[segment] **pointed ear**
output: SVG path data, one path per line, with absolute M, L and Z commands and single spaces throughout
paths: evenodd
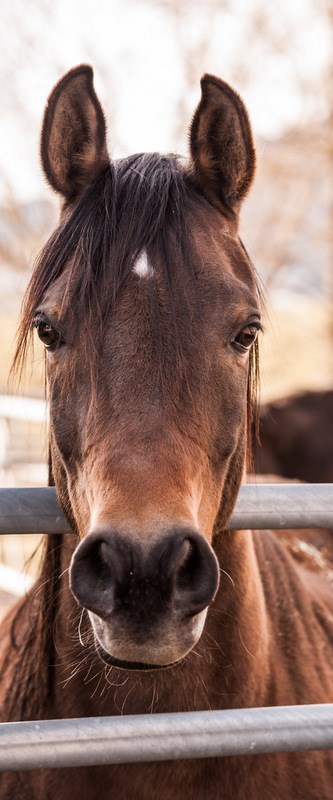
M 106 126 L 103 112 L 93 86 L 93 71 L 90 66 L 82 65 L 67 73 L 58 83 L 51 93 L 45 110 L 41 138 L 41 158 L 45 174 L 52 188 L 63 195 L 66 201 L 72 201 L 80 193 L 109 162 L 106 144 Z
M 201 190 L 213 204 L 224 210 L 238 211 L 241 203 L 251 184 L 255 169 L 255 154 L 250 123 L 244 104 L 236 92 L 225 82 L 211 75 L 204 75 L 201 81 L 202 97 L 194 115 L 190 131 L 190 144 L 195 176 Z

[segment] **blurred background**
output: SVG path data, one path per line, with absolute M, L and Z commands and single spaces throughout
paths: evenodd
M 46 483 L 47 426 L 44 400 L 43 359 L 37 347 L 29 359 L 28 369 L 21 384 L 7 383 L 22 296 L 35 258 L 57 220 L 57 202 L 44 182 L 39 162 L 39 130 L 45 102 L 51 88 L 64 72 L 83 61 L 94 65 L 95 85 L 107 115 L 110 154 L 117 157 L 144 150 L 187 153 L 188 125 L 200 95 L 199 81 L 203 72 L 212 72 L 230 82 L 244 98 L 252 121 L 258 156 L 257 179 L 242 212 L 241 235 L 266 288 L 268 313 L 261 350 L 261 395 L 264 402 L 305 390 L 324 390 L 333 386 L 333 364 L 332 180 L 333 54 L 331 44 L 333 25 L 333 0 L 272 0 L 124 0 L 29 0 L 2 0 L 0 42 L 1 132 L 0 173 L 0 486 L 32 486 Z M 34 542 L 28 537 L 1 537 L 0 559 L 8 577 L 7 590 L 20 584 L 10 579 L 10 570 L 21 570 Z

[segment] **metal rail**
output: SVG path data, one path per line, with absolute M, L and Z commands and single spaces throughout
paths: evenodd
M 107 764 L 172 760 L 187 758 L 206 758 L 219 756 L 244 755 L 278 752 L 318 750 L 333 748 L 333 704 L 312 705 L 175 713 L 118 717 L 105 717 L 28 722 L 4 723 L 0 726 L 0 771 L 13 771 L 46 768 L 87 766 Z
M 201 758 L 295 751 L 333 749 L 333 704 L 314 705 L 141 715 L 8 723 L 0 724 L 0 771 L 16 771 L 43 768 L 171 760 L 185 758 Z M 333 484 L 260 484 L 242 486 L 230 524 L 230 529 L 243 529 L 333 527 Z M 33 489 L 0 489 L 0 533 L 71 533 L 62 514 L 53 488 Z
M 333 529 L 333 484 L 252 484 L 242 486 L 229 525 L 229 529 L 268 529 L 327 527 Z M 0 534 L 19 533 L 72 533 L 57 502 L 55 488 L 31 488 L 0 489 Z

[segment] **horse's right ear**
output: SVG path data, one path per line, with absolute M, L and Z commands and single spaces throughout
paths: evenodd
M 81 65 L 68 72 L 58 83 L 51 93 L 45 110 L 41 138 L 41 158 L 45 174 L 51 186 L 68 201 L 74 200 L 82 190 L 88 187 L 94 178 L 109 162 L 106 143 L 106 126 L 103 112 L 93 86 L 93 69 L 87 65 Z

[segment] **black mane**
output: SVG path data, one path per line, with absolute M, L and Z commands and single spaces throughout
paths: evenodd
M 186 215 L 190 208 L 193 212 L 207 202 L 195 189 L 178 156 L 172 155 L 165 156 L 153 153 L 134 155 L 111 164 L 101 172 L 71 212 L 55 231 L 41 253 L 34 270 L 25 299 L 19 332 L 18 345 L 14 366 L 24 358 L 28 338 L 36 311 L 46 291 L 70 264 L 63 310 L 74 306 L 79 319 L 87 314 L 96 315 L 101 319 L 114 305 L 136 260 L 143 251 L 159 254 L 158 263 L 159 277 L 162 282 L 171 307 L 174 310 L 175 288 L 175 259 L 182 280 L 177 282 L 177 292 L 182 283 L 185 299 L 191 286 L 195 294 L 195 280 L 190 238 L 187 233 Z M 186 314 L 186 302 L 181 313 Z

